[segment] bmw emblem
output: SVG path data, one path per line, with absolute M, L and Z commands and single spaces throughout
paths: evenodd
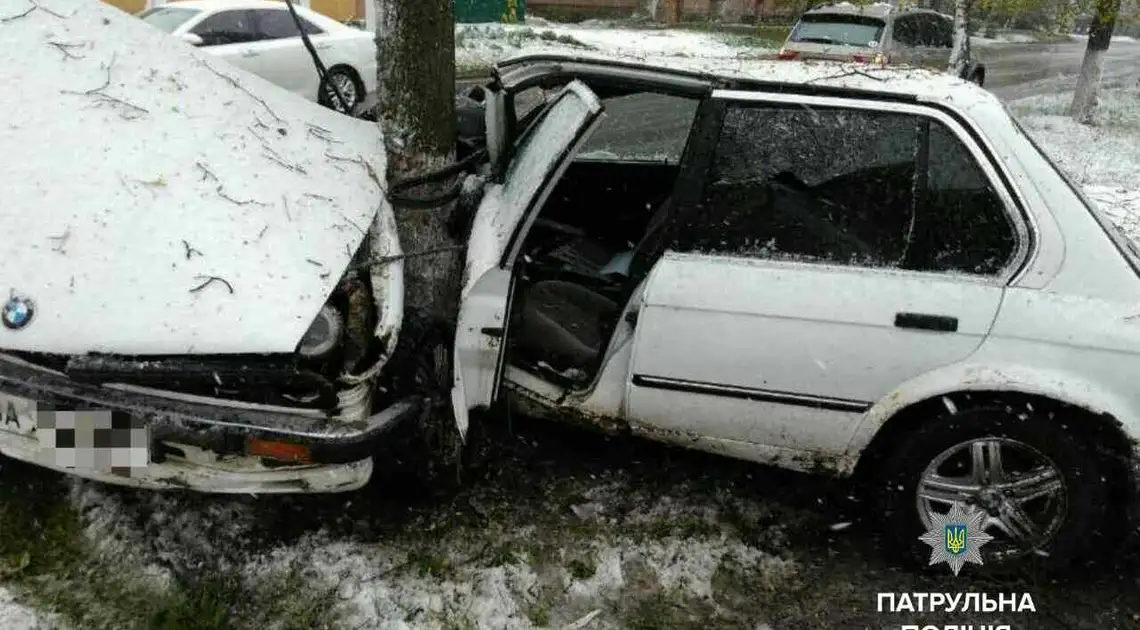
M 35 311 L 33 302 L 25 298 L 13 296 L 8 299 L 4 304 L 0 316 L 5 327 L 12 330 L 18 330 L 24 328 L 32 319 Z

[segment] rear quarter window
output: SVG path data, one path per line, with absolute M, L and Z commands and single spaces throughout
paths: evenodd
M 885 28 L 885 22 L 880 19 L 856 15 L 830 14 L 804 15 L 791 32 L 789 41 L 797 43 L 810 43 L 866 47 L 873 47 L 878 44 Z

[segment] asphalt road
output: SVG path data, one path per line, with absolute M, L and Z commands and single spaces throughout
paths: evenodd
M 1074 88 L 1086 45 L 1082 42 L 994 46 L 977 49 L 976 56 L 987 64 L 986 87 L 1004 100 L 1012 100 L 1030 96 L 1068 91 Z M 1113 42 L 1105 56 L 1103 85 L 1136 85 L 1140 78 L 1140 43 Z

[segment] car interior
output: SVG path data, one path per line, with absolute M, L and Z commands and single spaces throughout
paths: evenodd
M 652 93 L 597 89 L 591 85 L 602 101 L 608 115 L 567 168 L 525 238 L 516 273 L 516 285 L 508 347 L 508 362 L 563 387 L 576 388 L 587 387 L 601 366 L 603 356 L 626 302 L 650 270 L 655 256 L 649 247 L 672 207 L 670 202 L 698 99 Z M 682 108 L 671 116 L 675 133 L 667 155 L 630 155 L 620 147 L 606 146 L 607 125 L 619 125 L 625 135 L 640 124 L 627 118 L 640 111 L 645 97 L 678 100 L 668 106 Z

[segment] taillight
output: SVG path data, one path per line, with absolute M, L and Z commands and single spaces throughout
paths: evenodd
M 873 56 L 861 55 L 853 55 L 854 62 L 859 63 L 869 63 L 877 65 L 887 65 L 888 61 L 888 57 L 882 53 L 877 53 Z
M 777 54 L 777 58 L 783 60 L 787 60 L 796 59 L 799 53 L 795 51 L 791 51 L 781 48 Z

